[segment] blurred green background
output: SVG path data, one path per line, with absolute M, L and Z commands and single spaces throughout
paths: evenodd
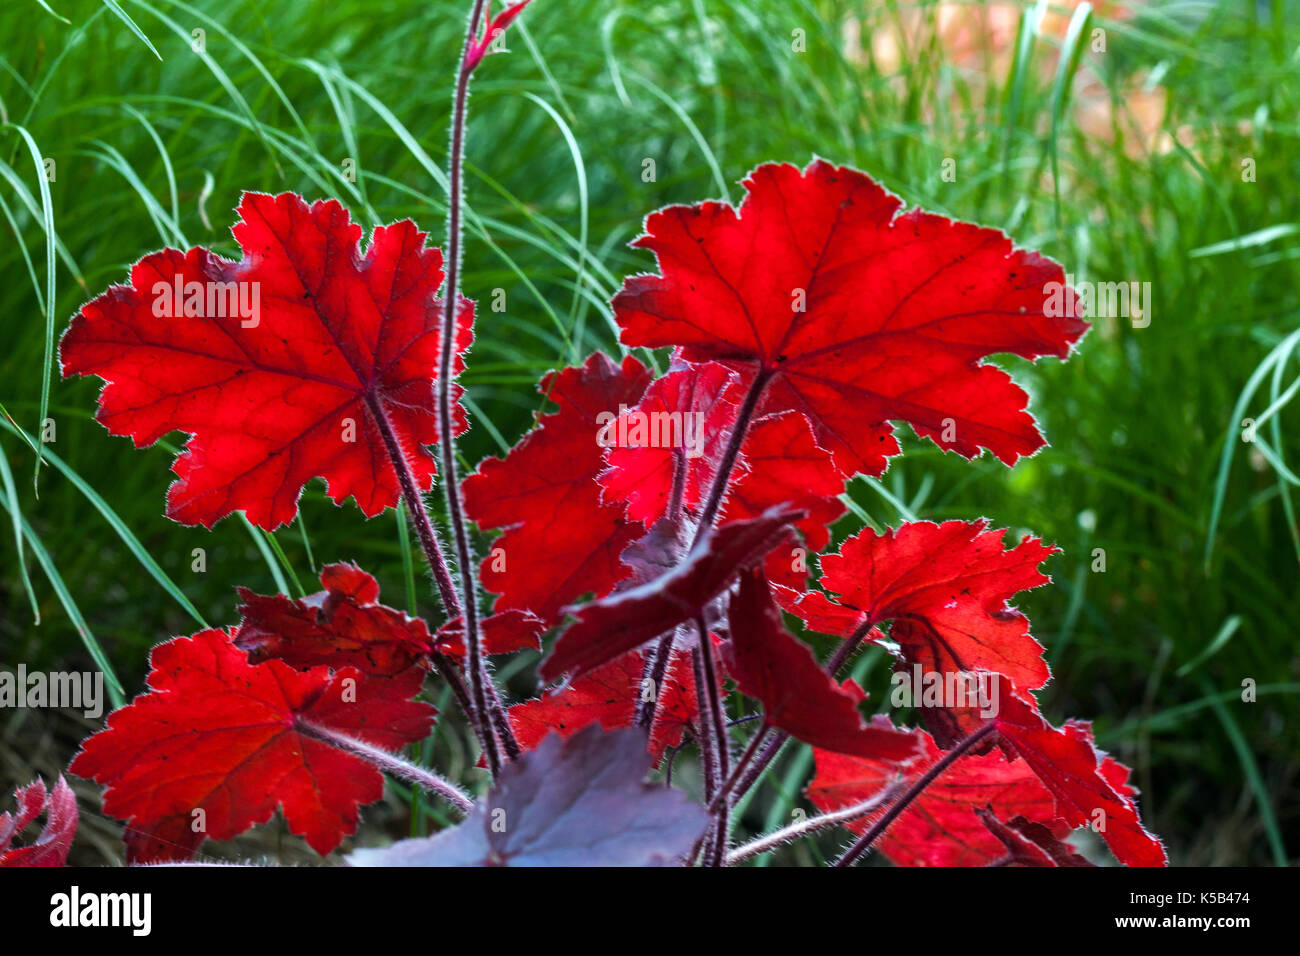
M 475 79 L 468 142 L 465 294 L 482 301 L 505 289 L 505 313 L 482 312 L 466 382 L 474 427 L 460 445 L 468 466 L 513 444 L 541 405 L 533 385 L 544 371 L 616 346 L 607 301 L 625 277 L 652 264 L 626 248 L 647 212 L 665 203 L 740 196 L 737 180 L 761 160 L 808 161 L 814 154 L 864 169 L 913 204 L 1003 228 L 1080 279 L 1152 283 L 1150 326 L 1102 318 L 1069 364 L 1004 362 L 1026 388 L 1052 447 L 1010 471 L 988 457 L 970 464 L 911 437 L 881 483 L 858 480 L 840 537 L 869 521 L 986 516 L 1018 535 L 1032 531 L 1065 549 L 1048 565 L 1055 582 L 1021 600 L 1057 676 L 1042 697 L 1049 718 L 1093 718 L 1101 744 L 1135 768 L 1144 818 L 1180 864 L 1274 864 L 1300 853 L 1300 658 L 1295 649 L 1300 544 L 1289 492 L 1300 453 L 1290 401 L 1300 386 L 1300 5 L 1294 2 L 1064 5 L 672 0 L 654 3 L 537 0 Z M 232 516 L 211 532 L 176 526 L 161 515 L 174 445 L 138 451 L 92 422 L 97 380 L 61 382 L 45 351 L 83 301 L 125 278 L 129 263 L 160 246 L 206 245 L 232 256 L 231 211 L 242 189 L 338 197 L 367 226 L 410 216 L 442 243 L 449 88 L 467 4 L 400 0 L 137 2 L 7 0 L 0 12 L 0 384 L 2 475 L 0 526 L 0 663 L 49 668 L 107 662 L 129 696 L 139 691 L 149 647 L 170 636 L 235 621 L 233 588 L 312 590 L 312 561 L 354 559 L 380 576 L 388 602 L 431 613 L 434 599 L 392 512 L 367 522 L 308 487 L 299 524 L 265 537 Z M 21 714 L 4 715 L 3 789 L 66 763 L 76 744 Z M 774 768 L 747 809 L 743 826 L 756 832 L 787 821 L 809 771 L 807 748 L 794 748 Z M 446 732 L 423 755 L 454 774 L 470 759 Z M 36 493 L 31 444 L 45 418 L 54 426 Z M 810 862 L 823 849 L 811 841 L 782 851 L 773 862 Z M 884 661 L 867 657 L 866 684 L 887 700 Z M 510 690 L 530 694 L 529 661 L 516 662 Z M 202 547 L 207 571 L 192 571 L 192 549 Z

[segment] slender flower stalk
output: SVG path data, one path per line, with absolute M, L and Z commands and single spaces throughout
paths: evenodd
M 445 491 L 463 596 L 462 608 L 467 652 L 467 673 L 470 696 L 482 726 L 481 738 L 489 768 L 494 777 L 500 772 L 501 757 L 494 729 L 507 722 L 490 705 L 485 685 L 489 679 L 480 642 L 475 567 L 464 517 L 456 468 L 451 392 L 453 364 L 460 307 L 459 272 L 460 267 L 463 190 L 462 179 L 469 80 L 478 59 L 472 59 L 480 26 L 485 12 L 486 0 L 473 0 L 456 80 L 449 159 L 448 232 L 446 246 L 446 272 L 438 383 L 439 465 Z

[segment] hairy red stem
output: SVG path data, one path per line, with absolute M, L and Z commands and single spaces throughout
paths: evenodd
M 701 514 L 691 549 L 695 548 L 714 523 L 730 480 L 730 476 L 757 406 L 774 374 L 771 370 L 760 367 L 756 373 L 739 410 L 716 474 Z
M 718 784 L 715 790 L 715 798 L 730 775 L 730 762 L 729 741 L 722 702 L 718 690 L 713 646 L 704 617 L 700 614 L 695 617 L 700 641 L 699 653 L 700 669 L 704 684 L 697 683 L 697 704 L 702 724 L 707 719 L 707 726 L 711 732 Z M 729 827 L 729 801 L 723 798 L 715 826 L 714 842 L 706 863 L 710 866 L 722 866 Z
M 402 778 L 440 796 L 465 814 L 473 810 L 473 801 L 456 786 L 435 773 L 411 763 L 394 754 L 360 740 L 312 723 L 299 717 L 295 721 L 295 727 L 305 735 L 330 744 L 361 758 L 381 770 Z
M 466 36 L 457 75 L 453 110 L 449 161 L 448 236 L 446 246 L 446 274 L 438 385 L 439 465 L 443 480 L 462 589 L 469 692 L 476 711 L 483 716 L 481 737 L 490 771 L 494 777 L 500 772 L 501 758 L 493 728 L 509 722 L 490 705 L 485 685 L 489 680 L 480 642 L 474 561 L 466 528 L 456 470 L 451 390 L 459 305 L 459 272 L 461 252 L 462 175 L 469 80 L 473 71 L 469 58 L 485 8 L 486 0 L 474 0 L 469 17 Z

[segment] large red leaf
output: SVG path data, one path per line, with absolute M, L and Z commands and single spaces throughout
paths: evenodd
M 691 620 L 726 589 L 739 571 L 762 561 L 769 552 L 793 535 L 788 526 L 803 514 L 774 508 L 760 517 L 731 523 L 708 532 L 677 568 L 657 578 L 578 608 L 568 609 L 577 620 L 561 634 L 549 656 L 543 662 L 539 671 L 544 680 L 554 680 L 566 673 L 576 677 Z
M 530 611 L 552 624 L 565 604 L 588 592 L 602 597 L 630 573 L 619 559 L 626 546 L 646 532 L 642 524 L 628 519 L 621 501 L 602 502 L 596 476 L 605 468 L 604 450 L 598 442 L 602 412 L 617 414 L 620 405 L 636 405 L 649 382 L 649 374 L 637 360 L 628 356 L 619 367 L 602 353 L 594 353 L 583 366 L 546 375 L 539 387 L 559 406 L 556 412 L 539 417 L 538 425 L 502 459 L 486 459 L 463 483 L 465 513 L 482 528 L 505 528 L 480 568 L 483 585 L 497 594 L 496 611 L 517 608 Z
M 61 774 L 52 792 L 47 793 L 44 783 L 39 777 L 27 786 L 15 789 L 16 814 L 0 813 L 0 867 L 51 867 L 64 865 L 78 826 L 79 816 L 75 796 Z M 36 820 L 43 810 L 46 814 L 45 823 L 40 833 L 32 843 L 25 846 L 13 847 L 13 843 L 27 826 Z
M 115 285 L 81 309 L 61 341 L 62 374 L 95 374 L 105 380 L 96 417 L 114 435 L 130 435 L 141 448 L 178 429 L 193 435 L 172 467 L 179 479 L 169 489 L 167 515 L 183 523 L 209 526 L 237 509 L 262 528 L 272 529 L 293 519 L 304 483 L 322 476 L 336 504 L 351 496 L 368 517 L 396 503 L 400 488 L 375 416 L 387 419 L 422 489 L 430 486 L 435 464 L 424 446 L 437 441 L 435 398 L 442 307 L 435 295 L 443 282 L 442 253 L 425 247 L 426 235 L 408 220 L 376 228 L 364 256 L 358 246 L 363 231 L 336 200 L 306 204 L 298 195 L 244 193 L 233 233 L 245 256 L 235 263 L 198 247 L 185 252 L 169 249 L 147 256 L 132 266 L 129 285 Z M 472 338 L 472 307 L 466 301 L 461 308 L 456 354 L 465 352 Z M 465 418 L 457 405 L 457 432 L 465 429 Z
M 904 866 L 982 866 L 1006 856 L 1006 849 L 973 812 L 990 805 L 999 819 L 1020 817 L 1047 825 L 1060 837 L 1071 829 L 1057 821 L 1053 798 L 1030 768 L 1021 761 L 1012 762 L 996 750 L 986 754 L 966 754 L 949 767 L 890 825 L 876 846 L 893 863 Z M 806 790 L 809 798 L 822 811 L 842 809 L 876 795 L 900 777 L 911 784 L 945 756 L 928 734 L 919 730 L 914 732 L 922 756 L 908 763 L 852 756 L 816 749 L 816 775 Z M 861 834 L 885 811 L 845 824 L 851 831 Z
M 809 648 L 788 632 L 761 573 L 743 572 L 729 608 L 730 639 L 723 647 L 723 663 L 743 693 L 762 702 L 765 722 L 817 747 L 858 756 L 904 761 L 916 754 L 916 742 L 911 734 L 863 722 L 855 697 L 844 692 L 816 660 Z
M 634 246 L 655 252 L 660 274 L 631 277 L 613 302 L 626 346 L 680 346 L 689 361 L 726 361 L 750 381 L 758 374 L 770 376 L 761 411 L 802 410 L 843 473 L 879 474 L 898 447 L 888 422 L 902 419 L 943 447 L 972 458 L 984 447 L 1009 464 L 1045 444 L 1026 408 L 1027 396 L 1003 371 L 980 360 L 997 353 L 1065 358 L 1088 326 L 1080 320 L 1045 316 L 1045 284 L 1065 280 L 1061 267 L 1035 253 L 1015 249 L 1004 233 L 914 210 L 898 216 L 902 203 L 861 172 L 815 160 L 803 171 L 791 165 L 761 164 L 743 181 L 747 192 L 739 210 L 718 202 L 668 207 L 650 215 Z
M 880 535 L 868 528 L 844 542 L 838 553 L 821 557 L 822 586 L 840 596 L 836 600 L 848 613 L 839 618 L 845 636 L 861 625 L 893 620 L 890 634 L 906 664 L 919 665 L 923 674 L 985 671 L 999 675 L 1020 688 L 1032 690 L 1043 686 L 1051 676 L 1040 644 L 1029 635 L 1029 621 L 1006 603 L 1016 593 L 1039 586 L 1051 580 L 1037 569 L 1040 563 L 1058 550 L 1029 537 L 1012 549 L 1003 550 L 1004 531 L 991 529 L 982 521 L 914 522 Z M 943 746 L 949 746 L 983 720 L 971 707 L 926 708 L 927 721 Z M 810 595 L 789 608 L 815 628 L 837 619 L 826 610 L 826 598 Z
M 262 596 L 240 587 L 242 623 L 235 633 L 234 644 L 247 652 L 252 663 L 278 658 L 299 671 L 322 665 L 337 669 L 348 665 L 374 676 L 394 676 L 428 657 L 433 644 L 425 622 L 378 603 L 379 587 L 374 578 L 351 563 L 337 563 L 324 566 L 320 578 L 326 589 L 296 601 L 282 595 Z
M 207 630 L 157 646 L 151 654 L 150 691 L 108 717 L 107 729 L 89 738 L 68 769 L 105 785 L 103 811 L 127 821 L 127 851 L 131 862 L 189 859 L 205 838 L 228 839 L 269 818 L 280 805 L 290 828 L 323 855 L 356 829 L 359 805 L 381 798 L 384 782 L 378 770 L 360 758 L 305 732 L 307 724 L 392 751 L 429 735 L 435 711 L 430 705 L 410 700 L 420 689 L 423 673 L 414 667 L 393 678 L 370 678 L 351 667 L 332 672 L 325 666 L 301 672 L 276 659 L 253 665 L 224 631 Z
M 1133 796 L 1137 792 L 1127 784 L 1128 769 L 1095 748 L 1087 723 L 1068 723 L 1062 730 L 1049 725 L 1036 710 L 1007 688 L 1002 689 L 996 725 L 1004 747 L 1022 758 L 1056 799 L 1056 814 L 1073 827 L 1090 826 L 1099 832 L 1119 861 L 1131 866 L 1164 866 L 1168 861 L 1162 843 L 1142 826 Z

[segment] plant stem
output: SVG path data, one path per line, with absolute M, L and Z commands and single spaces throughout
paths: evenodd
M 383 440 L 398 479 L 406 509 L 415 528 L 427 561 L 433 573 L 446 614 L 451 618 L 462 616 L 462 608 L 427 508 L 407 458 L 380 400 L 373 395 L 367 397 L 367 407 Z M 480 742 L 485 749 L 489 728 L 478 716 L 479 711 L 465 689 L 455 664 L 441 655 L 435 654 L 432 662 L 452 688 Z
M 886 788 L 869 799 L 845 808 L 799 821 L 740 847 L 726 855 L 725 866 L 732 866 L 752 857 L 770 851 L 816 832 L 843 824 L 870 813 L 898 795 L 900 787 L 894 786 Z
M 751 762 L 731 790 L 729 799 L 733 802 L 739 801 L 757 782 L 791 736 L 787 733 L 769 727 L 770 736 L 762 750 Z
M 305 720 L 300 717 L 295 720 L 295 727 L 305 735 L 354 754 L 381 770 L 402 778 L 442 798 L 466 814 L 473 809 L 473 800 L 454 785 L 437 774 L 409 762 L 380 748 Z
M 718 793 L 713 796 L 707 810 L 710 814 L 716 812 L 723 801 L 727 799 L 728 795 L 735 791 L 739 781 L 743 779 L 749 765 L 769 731 L 769 726 L 765 722 L 758 729 L 752 737 L 728 777 L 724 782 Z
M 760 365 L 739 410 L 716 474 L 701 514 L 692 545 L 693 550 L 712 527 L 718 512 L 740 449 L 758 404 L 774 373 Z
M 708 628 L 702 614 L 695 616 L 700 643 L 699 650 L 700 671 L 704 681 L 702 685 L 697 681 L 697 704 L 702 724 L 707 719 L 707 725 L 711 731 L 719 791 L 730 775 L 730 763 L 729 742 L 723 708 L 717 685 L 714 651 Z M 708 866 L 721 866 L 729 830 L 730 816 L 730 803 L 724 797 L 718 811 L 714 843 L 707 861 Z
M 701 689 L 704 685 L 705 677 L 701 649 L 692 647 L 691 654 L 697 690 L 697 704 L 701 729 L 698 740 L 705 771 L 705 786 L 706 796 L 711 799 L 719 792 L 723 779 L 719 771 L 719 764 L 716 748 L 716 735 L 713 731 L 712 720 L 707 704 L 703 698 L 704 693 Z
M 826 672 L 833 678 L 838 678 L 838 673 L 853 653 L 860 645 L 865 637 L 871 630 L 872 624 L 868 622 L 861 625 L 847 638 L 843 641 L 825 667 Z
M 486 0 L 474 0 L 471 11 L 456 81 L 449 160 L 448 233 L 446 247 L 446 272 L 438 383 L 439 467 L 442 475 L 463 595 L 462 610 L 465 632 L 469 689 L 475 710 L 482 716 L 482 740 L 490 771 L 494 777 L 499 774 L 501 759 L 493 727 L 501 724 L 506 718 L 491 710 L 484 684 L 489 680 L 480 643 L 474 564 L 465 523 L 456 468 L 453 419 L 451 401 L 452 375 L 460 307 L 459 272 L 461 253 L 462 175 L 469 80 L 473 71 L 468 59 L 485 9 Z
M 707 497 L 691 546 L 692 551 L 712 526 L 728 486 L 733 468 L 755 410 L 774 373 L 760 367 L 743 401 Z M 661 639 L 657 647 L 653 664 L 649 660 L 643 670 L 643 680 L 649 677 L 656 692 L 654 699 L 644 704 L 638 711 L 637 724 L 646 728 L 651 725 L 661 696 L 657 693 L 666 670 L 674 635 L 670 633 Z M 670 514 L 675 521 L 679 518 L 686 477 L 686 464 L 684 458 L 679 458 L 675 469 Z
M 454 661 L 435 651 L 430 655 L 432 663 L 438 673 L 447 683 L 467 716 L 472 716 L 473 712 L 472 704 L 458 667 Z
M 698 647 L 691 650 L 694 678 L 697 690 L 697 706 L 701 732 L 696 735 L 704 771 L 705 799 L 713 798 L 718 792 L 722 782 L 716 749 L 716 738 L 712 730 L 712 721 L 701 695 L 705 680 L 701 652 Z M 711 816 L 709 824 L 695 843 L 688 857 L 688 865 L 693 865 L 704 845 L 713 846 L 717 820 Z
M 645 689 L 647 681 L 656 692 L 647 700 L 643 699 L 639 704 L 636 717 L 636 725 L 647 728 L 651 725 L 657 706 L 659 688 L 664 680 L 675 634 L 675 629 L 661 639 L 652 655 L 647 655 L 643 665 L 641 687 Z M 687 459 L 679 448 L 674 453 L 674 471 L 673 482 L 667 514 L 668 519 L 676 526 L 680 520 L 688 467 Z
M 996 722 L 990 721 L 962 739 L 956 746 L 937 762 L 908 789 L 873 826 L 857 839 L 854 843 L 833 866 L 839 867 L 849 867 L 860 858 L 906 808 L 953 763 L 981 741 L 996 731 Z
M 681 449 L 675 449 L 673 453 L 674 461 L 674 475 L 667 515 L 670 520 L 675 523 L 679 520 L 683 502 L 688 465 L 687 460 Z
M 659 641 L 651 657 L 647 659 L 643 667 L 642 678 L 642 693 L 648 680 L 654 694 L 647 700 L 641 700 L 638 709 L 636 721 L 638 726 L 647 728 L 651 726 L 661 695 L 661 690 L 671 655 L 676 629 L 675 627 Z
M 434 575 L 445 612 L 450 619 L 462 614 L 459 600 L 435 530 L 407 458 L 380 400 L 375 395 L 367 395 L 366 404 L 380 433 L 397 476 L 405 503 L 428 563 Z
M 732 787 L 736 800 L 740 799 L 757 781 L 789 738 L 789 734 L 778 730 L 773 738 L 744 776 Z M 825 670 L 834 678 L 870 631 L 871 623 L 862 625 L 843 641 L 833 657 L 827 662 Z
M 490 679 L 486 685 L 486 690 L 490 697 L 490 710 L 493 723 L 506 751 L 507 756 L 511 760 L 517 759 L 522 752 L 499 696 L 495 685 Z

